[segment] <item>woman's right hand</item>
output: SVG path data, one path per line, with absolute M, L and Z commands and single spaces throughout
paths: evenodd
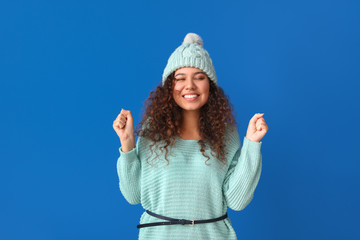
M 134 124 L 133 119 L 131 113 L 132 112 L 122 109 L 120 113 L 114 121 L 113 123 L 113 127 L 118 136 L 119 136 L 121 144 L 121 148 L 123 152 L 127 152 L 132 150 L 135 146 Z

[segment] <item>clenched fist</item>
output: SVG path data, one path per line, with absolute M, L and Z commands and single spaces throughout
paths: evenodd
M 248 139 L 251 141 L 260 142 L 260 141 L 268 131 L 268 126 L 265 121 L 263 117 L 264 114 L 256 113 L 251 119 L 248 126 L 246 137 Z
M 123 152 L 127 152 L 132 150 L 135 146 L 134 124 L 133 119 L 131 113 L 132 112 L 122 109 L 120 113 L 114 121 L 113 123 L 113 127 L 118 136 L 119 136 L 121 144 L 121 148 Z

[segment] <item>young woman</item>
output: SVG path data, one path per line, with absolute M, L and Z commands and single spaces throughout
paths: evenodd
M 145 210 L 140 219 L 139 229 L 139 239 L 150 239 L 163 240 L 182 239 L 230 240 L 238 239 L 226 212 L 228 208 L 239 211 L 245 208 L 251 201 L 260 177 L 262 165 L 261 140 L 269 129 L 262 114 L 255 114 L 250 120 L 242 147 L 232 111 L 232 106 L 221 87 L 217 86 L 217 78 L 212 61 L 208 53 L 203 47 L 202 40 L 198 34 L 188 33 L 181 45 L 171 54 L 164 71 L 161 84 L 151 93 L 146 101 L 146 108 L 142 121 L 138 124 L 136 132 L 138 138 L 136 144 L 133 118 L 130 111 L 122 109 L 113 123 L 113 127 L 120 139 L 121 145 L 119 149 L 120 154 L 117 163 L 120 190 L 127 201 L 131 204 L 141 204 Z

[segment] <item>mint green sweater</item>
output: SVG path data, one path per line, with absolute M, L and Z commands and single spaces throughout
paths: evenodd
M 164 216 L 181 219 L 198 220 L 216 218 L 224 215 L 228 208 L 239 211 L 245 208 L 251 201 L 260 177 L 262 165 L 261 146 L 262 142 L 253 142 L 244 137 L 243 146 L 241 145 L 237 128 L 233 126 L 227 129 L 226 136 L 229 140 L 226 145 L 227 155 L 227 165 L 221 168 L 221 164 L 211 155 L 209 146 L 205 147 L 205 154 L 211 158 L 207 163 L 211 166 L 205 165 L 206 158 L 201 154 L 197 140 L 184 140 L 179 137 L 168 156 L 169 166 L 164 158 L 165 152 L 158 151 L 160 161 L 157 161 L 157 166 L 150 166 L 146 161 L 146 157 L 151 153 L 149 149 L 150 140 L 138 136 L 136 147 L 130 151 L 125 153 L 119 148 L 120 156 L 117 162 L 117 170 L 119 178 L 119 187 L 125 199 L 131 204 L 137 204 L 141 203 L 143 208 Z M 223 220 L 210 223 L 190 225 L 167 225 L 139 228 L 139 240 L 185 240 L 189 239 L 220 240 L 235 240 L 237 237 L 229 217 Z M 149 215 L 144 211 L 140 219 L 140 224 L 166 221 Z

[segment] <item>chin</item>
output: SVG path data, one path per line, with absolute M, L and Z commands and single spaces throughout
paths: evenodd
M 186 108 L 181 108 L 185 111 L 199 111 L 200 109 L 201 108 L 196 108 L 192 109 L 194 108 L 190 109 Z
M 198 111 L 204 106 L 195 106 L 191 107 L 187 106 L 183 106 L 179 105 L 183 110 L 190 111 Z

